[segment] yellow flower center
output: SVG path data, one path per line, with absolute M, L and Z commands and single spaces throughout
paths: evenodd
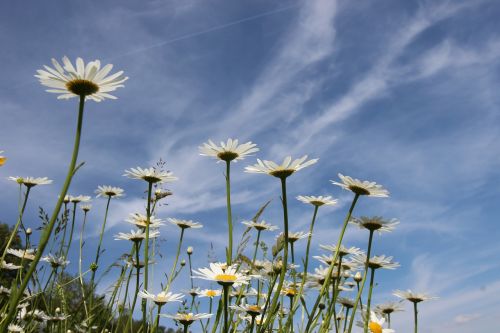
M 98 92 L 99 90 L 99 86 L 93 82 L 89 80 L 80 79 L 76 79 L 70 81 L 66 83 L 66 88 L 71 92 L 75 94 L 80 96 L 84 96 L 91 95 Z
M 0 166 L 4 165 L 7 159 L 6 157 L 0 156 Z
M 251 314 L 259 314 L 261 311 L 261 307 L 257 305 L 251 305 L 247 307 L 247 312 Z
M 370 322 L 368 325 L 369 328 L 372 333 L 382 333 L 382 326 L 379 324 L 375 322 Z
M 215 280 L 219 281 L 217 282 L 228 283 L 233 283 L 235 282 L 237 278 L 235 275 L 225 274 L 220 274 L 215 276 Z
M 217 295 L 217 291 L 215 290 L 210 290 L 206 291 L 206 296 L 211 297 L 213 297 Z

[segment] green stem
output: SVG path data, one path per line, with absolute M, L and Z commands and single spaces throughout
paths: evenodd
M 223 285 L 223 291 L 224 319 L 224 328 L 223 332 L 226 333 L 227 333 L 229 332 L 228 327 L 229 329 L 228 322 L 228 304 L 229 296 L 228 298 L 229 289 L 229 285 Z
M 343 331 L 341 332 L 345 332 L 346 328 L 347 321 L 350 309 L 351 308 L 347 307 L 346 310 L 344 322 Z
M 69 238 L 67 245 L 66 250 L 63 257 L 66 259 L 71 245 L 74 231 L 75 220 L 76 216 L 76 211 L 77 203 L 75 202 L 73 206 L 72 221 Z M 62 271 L 64 271 L 64 266 Z
M 227 253 L 227 264 L 231 266 L 232 260 L 233 238 L 232 214 L 231 205 L 231 200 L 230 177 L 230 161 L 226 161 L 226 188 L 227 208 L 227 212 L 228 234 L 228 241 L 229 241 Z
M 144 253 L 145 262 L 144 279 L 144 288 L 147 292 L 148 288 L 148 277 L 149 255 L 149 233 L 151 213 L 151 195 L 153 183 L 148 181 L 147 211 L 147 216 L 145 244 Z M 147 299 L 143 297 L 142 301 L 143 323 L 143 328 L 146 333 L 148 331 L 147 326 Z
M 304 333 L 308 333 L 311 327 L 312 322 L 315 318 L 315 314 L 316 312 L 322 297 L 324 296 L 326 292 L 330 282 L 332 272 L 339 255 L 339 251 L 343 238 L 347 225 L 350 219 L 355 206 L 359 197 L 359 194 L 355 194 L 349 210 L 347 215 L 344 221 L 337 243 L 334 257 L 330 266 L 324 283 L 318 295 L 315 303 L 312 309 L 307 323 L 306 328 Z
M 264 323 L 260 326 L 259 332 L 264 333 L 267 328 L 268 327 L 275 312 L 280 294 L 284 281 L 286 274 L 287 269 L 288 253 L 288 245 L 289 241 L 288 234 L 288 212 L 287 207 L 286 184 L 286 177 L 280 178 L 282 187 L 282 203 L 283 207 L 284 227 L 284 237 L 285 235 L 284 244 L 284 251 L 280 276 L 278 285 L 277 290 L 273 298 L 269 311 L 268 315 Z
M 136 258 L 136 283 L 133 301 L 132 304 L 126 326 L 124 332 L 126 333 L 132 321 L 132 317 L 135 307 L 138 295 L 140 282 L 140 265 L 139 256 L 140 244 L 139 242 L 135 242 L 136 252 L 135 250 Z M 132 266 L 134 266 L 133 261 L 132 262 Z
M 354 322 L 355 314 L 356 314 L 357 306 L 361 297 L 363 291 L 367 276 L 367 274 L 371 252 L 372 242 L 374 230 L 370 230 L 369 240 L 368 244 L 367 255 L 365 264 L 365 268 L 362 281 L 355 301 L 350 321 L 349 326 L 348 332 L 350 333 L 352 330 Z
M 413 302 L 414 308 L 414 333 L 417 333 L 418 331 L 418 317 L 417 302 Z
M 87 320 L 87 324 L 89 324 L 90 320 L 89 313 L 86 300 L 84 282 L 82 272 L 82 258 L 83 240 L 83 236 L 87 218 L 87 211 L 84 211 L 84 217 L 82 226 L 80 234 L 79 247 L 79 278 L 84 306 L 85 311 Z
M 184 328 L 183 331 L 184 333 L 188 333 L 188 329 L 189 325 L 188 324 L 184 324 Z
M 72 156 L 64 184 L 62 188 L 57 202 L 48 224 L 42 233 L 34 260 L 32 261 L 19 289 L 12 291 L 9 305 L 9 309 L 7 314 L 2 321 L 0 328 L 0 332 L 4 332 L 7 331 L 7 327 L 12 321 L 17 311 L 17 307 L 26 288 L 38 264 L 49 241 L 58 215 L 64 198 L 67 192 L 74 174 L 79 148 L 82 129 L 84 108 L 85 96 L 80 96 L 78 119 Z
M 179 241 L 177 249 L 176 255 L 173 266 L 172 266 L 166 287 L 165 286 L 164 291 L 168 291 L 172 282 L 174 277 L 181 248 L 185 229 L 181 227 L 181 232 Z M 191 262 L 190 257 L 189 255 L 190 267 L 190 271 L 191 269 Z M 192 277 L 191 279 L 191 286 L 192 284 Z
M 158 311 L 154 327 L 153 328 L 153 332 L 151 333 L 155 333 L 157 331 L 159 324 L 160 315 L 161 311 L 161 308 L 163 304 L 158 304 Z
M 374 268 L 370 268 L 371 270 L 370 283 L 369 287 L 369 291 L 367 300 L 366 311 L 367 320 L 365 322 L 364 329 L 364 333 L 368 333 L 368 325 L 370 320 L 370 316 L 371 300 L 373 290 L 374 282 L 375 269 Z

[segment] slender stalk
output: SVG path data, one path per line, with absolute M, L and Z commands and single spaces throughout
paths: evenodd
M 82 227 L 80 232 L 79 247 L 79 278 L 84 306 L 85 311 L 88 324 L 90 320 L 89 316 L 89 313 L 86 300 L 84 282 L 82 272 L 82 258 L 83 240 L 83 236 L 87 218 L 87 215 L 88 211 L 84 211 L 84 217 Z
M 345 332 L 346 328 L 347 321 L 350 309 L 348 306 L 346 309 L 345 317 L 344 321 L 343 330 L 342 332 Z
M 145 264 L 144 273 L 144 288 L 147 292 L 148 288 L 148 277 L 149 255 L 149 229 L 151 214 L 151 196 L 153 183 L 148 181 L 147 211 L 147 216 L 145 244 L 144 253 Z M 142 298 L 143 328 L 146 333 L 148 331 L 147 324 L 147 298 Z
M 38 264 L 49 241 L 58 215 L 62 205 L 63 200 L 67 192 L 74 174 L 79 148 L 82 129 L 84 108 L 85 100 L 85 96 L 80 96 L 78 118 L 73 151 L 72 156 L 66 177 L 57 202 L 48 224 L 42 233 L 34 260 L 32 261 L 24 278 L 21 284 L 17 290 L 12 290 L 8 311 L 1 323 L 0 332 L 5 332 L 7 327 L 12 321 L 17 311 L 17 306 Z
M 228 304 L 229 296 L 228 298 L 229 288 L 230 286 L 225 284 L 224 286 L 223 284 L 223 291 L 224 319 L 224 327 L 223 331 L 224 333 L 228 333 L 229 332 L 228 319 Z
M 374 230 L 370 230 L 369 240 L 368 245 L 367 254 L 367 258 L 365 264 L 365 268 L 362 281 L 354 304 L 348 330 L 349 333 L 352 331 L 353 325 L 358 303 L 361 298 L 361 297 L 364 287 L 366 281 L 369 263 L 369 261 L 371 253 L 372 242 Z
M 77 204 L 75 201 L 73 207 L 72 220 L 69 238 L 68 242 L 66 246 L 66 250 L 63 257 L 66 259 L 71 245 L 74 231 L 75 220 L 76 216 L 76 210 Z M 63 270 L 64 272 L 64 268 L 63 266 Z
M 368 331 L 368 326 L 370 319 L 370 315 L 371 301 L 374 283 L 375 268 L 370 268 L 371 272 L 370 280 L 369 291 L 367 300 L 366 311 L 367 320 L 365 322 L 364 329 L 364 333 L 367 333 Z
M 312 322 L 315 318 L 315 314 L 321 300 L 328 288 L 331 277 L 332 272 L 339 255 L 339 251 L 343 238 L 347 225 L 350 219 L 355 206 L 360 195 L 355 194 L 349 210 L 347 215 L 345 219 L 338 239 L 334 257 L 327 273 L 325 281 L 318 295 L 315 303 L 312 309 L 307 323 L 306 328 L 304 333 L 308 333 L 311 327 Z
M 89 304 L 90 304 L 89 308 L 92 313 L 93 309 L 93 306 L 95 286 L 94 285 L 95 275 L 98 268 L 98 265 L 100 256 L 103 237 L 107 220 L 108 213 L 111 199 L 111 196 L 108 196 L 104 218 L 104 220 L 101 228 L 98 246 L 96 252 L 95 260 L 94 261 L 91 266 L 92 274 L 91 272 L 90 287 L 91 288 L 90 295 L 90 300 Z
M 391 317 L 390 313 L 387 313 L 387 319 L 388 327 L 390 330 L 391 326 Z
M 127 332 L 128 328 L 131 324 L 132 320 L 132 316 L 134 311 L 138 295 L 140 282 L 140 263 L 139 259 L 140 242 L 135 242 L 136 252 L 135 250 L 136 258 L 136 284 L 135 289 L 134 296 L 128 320 L 124 330 L 125 333 Z M 133 262 L 132 260 L 132 264 L 133 266 Z
M 180 253 L 184 233 L 185 229 L 181 227 L 181 232 L 178 245 L 175 259 L 169 275 L 167 284 L 165 288 L 163 290 L 168 291 L 172 282 L 174 277 L 177 264 Z M 191 269 L 191 260 L 189 255 L 190 267 L 190 271 Z M 193 289 L 192 281 L 192 277 L 191 279 L 191 285 Z
M 152 333 L 155 333 L 157 331 L 159 324 L 160 315 L 161 311 L 161 308 L 163 304 L 158 304 L 158 310 L 156 318 L 155 325 L 154 325 Z
M 183 331 L 184 333 L 188 333 L 188 329 L 189 325 L 188 324 L 184 324 L 184 328 Z
M 286 184 L 286 177 L 280 178 L 282 187 L 282 203 L 283 207 L 284 227 L 284 237 L 285 235 L 284 244 L 284 251 L 280 276 L 278 284 L 277 290 L 274 296 L 270 307 L 269 312 L 265 321 L 260 327 L 259 332 L 264 333 L 270 323 L 271 319 L 275 313 L 278 301 L 285 277 L 288 264 L 288 245 L 289 241 L 288 236 L 288 212 L 287 207 Z
M 232 260 L 233 238 L 232 214 L 231 206 L 231 202 L 230 175 L 230 161 L 226 161 L 226 190 L 227 208 L 227 212 L 228 234 L 228 241 L 229 241 L 227 253 L 227 264 L 231 266 Z
M 418 317 L 417 302 L 413 302 L 414 308 L 414 333 L 417 333 L 418 331 Z

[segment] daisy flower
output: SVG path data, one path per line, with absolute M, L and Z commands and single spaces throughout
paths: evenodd
M 79 195 L 77 196 L 70 196 L 69 198 L 70 202 L 75 203 L 85 202 L 89 202 L 91 200 L 91 196 Z
M 7 329 L 9 333 L 23 333 L 24 331 L 24 330 L 21 326 L 14 324 L 9 324 Z
M 382 255 L 380 256 L 374 256 L 369 259 L 368 266 L 369 268 L 376 269 L 382 268 L 387 269 L 394 269 L 401 266 L 400 265 L 400 264 L 392 261 L 393 257 L 389 256 Z M 353 256 L 352 261 L 361 265 L 365 264 L 367 258 L 365 254 L 361 254 L 363 255 L 359 255 Z
M 49 179 L 46 177 L 16 177 L 18 176 L 12 177 L 12 176 L 8 178 L 8 179 L 17 183 L 25 185 L 27 187 L 33 187 L 39 185 L 45 185 L 52 184 L 53 181 Z
M 289 232 L 288 235 L 288 239 L 290 243 L 294 243 L 299 240 L 302 239 L 309 237 L 310 233 L 309 232 L 305 233 L 305 232 L 300 231 L 298 232 Z M 275 238 L 283 237 L 284 235 L 285 234 L 281 233 Z
M 159 170 L 152 167 L 143 169 L 143 168 L 138 167 L 136 168 L 132 168 L 129 170 L 125 170 L 124 176 L 129 178 L 143 180 L 149 183 L 160 183 L 171 182 L 177 180 L 178 178 L 173 176 L 172 172 L 168 171 Z
M 107 185 L 100 185 L 95 192 L 97 195 L 97 197 L 105 196 L 112 197 L 121 197 L 124 195 L 124 191 L 122 188 L 109 186 Z
M 354 255 L 358 255 L 363 254 L 363 252 L 360 248 L 354 247 L 352 247 L 348 248 L 341 244 L 339 248 L 339 256 Z M 336 250 L 336 245 L 334 244 L 332 245 L 320 245 L 320 248 L 328 251 L 335 252 Z
M 258 151 L 259 151 L 255 144 L 249 141 L 249 142 L 239 145 L 237 139 L 234 140 L 230 138 L 227 141 L 227 143 L 221 142 L 219 147 L 210 140 L 206 143 L 199 147 L 200 155 L 205 156 L 213 157 L 222 161 L 226 161 L 226 162 L 242 160 L 246 157 Z
M 394 331 L 395 330 L 383 328 L 383 326 L 385 322 L 385 318 L 381 317 L 377 317 L 376 313 L 370 310 L 370 314 L 367 326 L 371 333 L 393 333 Z M 364 323 L 362 322 L 357 322 L 358 326 L 364 327 L 365 323 Z M 366 323 L 366 318 L 363 318 Z
M 239 304 L 241 305 L 234 305 L 228 306 L 238 312 L 240 312 L 245 313 L 251 316 L 255 316 L 259 315 L 263 312 L 263 308 L 261 306 L 257 305 L 243 304 Z
M 203 289 L 205 290 L 201 290 L 198 295 L 200 297 L 207 297 L 211 298 L 219 296 L 223 293 L 222 292 L 221 290 L 207 289 Z
M 170 292 L 165 292 L 163 291 L 156 295 L 152 294 L 145 290 L 137 292 L 139 297 L 148 299 L 152 301 L 157 305 L 163 305 L 169 302 L 181 302 L 184 295 L 180 294 L 174 294 Z
M 284 179 L 288 177 L 295 172 L 314 164 L 318 161 L 318 159 L 314 159 L 306 161 L 308 156 L 304 154 L 304 156 L 298 159 L 292 161 L 292 157 L 290 156 L 286 157 L 281 165 L 279 165 L 272 161 L 263 160 L 257 159 L 257 164 L 245 167 L 245 172 L 252 173 L 257 173 L 268 174 L 275 177 L 279 178 Z
M 2 261 L 0 265 L 0 269 L 12 270 L 16 270 L 22 268 L 22 266 L 16 265 L 12 263 L 7 263 L 6 261 Z
M 332 205 L 334 205 L 338 203 L 338 199 L 333 199 L 332 196 L 297 196 L 296 199 L 302 202 L 307 204 L 311 204 L 315 206 Z
M 176 225 L 182 229 L 195 228 L 201 228 L 204 226 L 203 225 L 197 222 L 195 222 L 191 220 L 185 220 L 173 218 L 168 218 L 168 220 L 171 224 Z
M 401 304 L 401 301 L 398 302 L 389 302 L 382 304 L 380 304 L 375 307 L 375 311 L 381 314 L 386 315 L 390 314 L 394 312 L 400 312 L 405 310 Z
M 87 204 L 85 205 L 81 205 L 80 208 L 85 212 L 87 212 L 91 210 L 92 206 L 91 204 Z
M 0 166 L 3 166 L 5 163 L 7 159 L 5 156 L 1 155 L 4 151 L 0 151 Z
M 337 304 L 338 303 L 345 307 L 349 309 L 354 307 L 354 305 L 355 301 L 351 299 L 343 297 L 339 297 L 337 300 Z
M 188 326 L 192 324 L 194 321 L 212 317 L 212 314 L 204 313 L 195 314 L 191 313 L 178 313 L 174 315 L 162 314 L 159 315 L 168 318 L 170 318 L 180 323 L 180 324 Z
M 397 219 L 385 220 L 379 216 L 371 217 L 367 217 L 363 216 L 359 218 L 352 217 L 349 222 L 356 225 L 360 228 L 363 228 L 372 231 L 377 231 L 381 234 L 383 232 L 389 232 L 394 230 L 396 226 L 400 223 Z
M 333 181 L 330 181 L 335 185 L 337 185 L 347 190 L 349 190 L 358 195 L 365 195 L 375 197 L 388 197 L 389 193 L 383 186 L 375 182 L 363 181 L 349 177 L 350 176 L 345 176 L 339 173 L 338 175 L 342 182 L 341 183 Z
M 50 263 L 53 268 L 62 267 L 63 267 L 67 266 L 70 262 L 63 257 L 57 257 L 51 254 L 48 254 L 48 255 L 41 258 L 41 260 L 46 262 Z
M 140 230 L 131 230 L 131 232 L 129 233 L 123 233 L 121 232 L 114 236 L 116 241 L 117 240 L 129 240 L 133 242 L 139 242 L 145 239 L 146 238 L 146 234 L 144 231 Z M 159 236 L 160 235 L 160 231 L 150 231 L 149 234 L 149 238 L 155 238 Z
M 33 249 L 28 249 L 24 250 L 14 249 L 9 248 L 6 253 L 10 254 L 22 259 L 29 260 L 34 260 L 35 258 L 35 250 Z
M 194 272 L 198 276 L 193 276 L 193 277 L 202 279 L 207 280 L 214 281 L 223 286 L 239 285 L 243 284 L 247 284 L 251 277 L 240 274 L 236 272 L 237 266 L 235 265 L 227 266 L 226 264 L 216 263 L 210 263 L 210 268 L 202 268 Z
M 53 68 L 44 65 L 45 70 L 41 69 L 37 71 L 37 77 L 42 85 L 49 87 L 48 92 L 59 94 L 58 99 L 67 99 L 79 96 L 83 96 L 93 100 L 99 102 L 105 99 L 116 99 L 116 97 L 108 93 L 114 91 L 119 87 L 123 87 L 122 83 L 126 81 L 128 77 L 123 76 L 123 70 L 108 76 L 113 67 L 112 63 L 101 67 L 100 60 L 95 60 L 85 64 L 82 58 L 77 58 L 75 67 L 71 62 L 68 57 L 64 56 L 62 60 L 62 67 L 53 57 L 52 62 Z
M 403 299 L 405 299 L 413 303 L 418 303 L 424 301 L 432 300 L 434 299 L 438 299 L 438 297 L 427 295 L 429 294 L 421 293 L 416 293 L 409 290 L 405 291 L 397 290 L 392 294 Z
M 139 213 L 132 213 L 134 214 L 130 214 L 128 219 L 126 219 L 126 222 L 130 223 L 142 228 L 146 228 L 147 224 L 147 216 Z M 158 228 L 164 224 L 162 220 L 154 217 L 155 216 L 150 216 L 149 227 L 152 228 Z
M 263 220 L 259 221 L 261 222 L 253 221 L 244 221 L 241 223 L 245 225 L 249 228 L 253 228 L 259 231 L 267 230 L 268 231 L 273 231 L 277 229 L 278 229 L 278 227 L 267 223 Z

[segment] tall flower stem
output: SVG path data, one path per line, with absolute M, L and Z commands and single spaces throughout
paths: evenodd
M 140 282 L 140 261 L 139 254 L 140 246 L 140 242 L 135 242 L 136 267 L 136 283 L 133 301 L 131 306 L 129 315 L 124 331 L 125 333 L 128 331 L 128 327 L 130 326 L 132 321 L 132 317 L 135 307 L 138 295 Z M 134 265 L 133 260 L 132 261 L 132 265 Z
M 94 285 L 95 275 L 98 268 L 98 265 L 101 251 L 101 247 L 107 219 L 111 197 L 112 196 L 108 196 L 104 218 L 100 233 L 99 241 L 94 262 L 92 263 L 91 268 L 92 274 L 91 272 L 90 287 L 90 303 L 89 301 L 90 306 L 89 307 L 90 311 L 93 311 L 93 302 L 95 286 Z
M 159 324 L 160 315 L 161 311 L 161 308 L 163 304 L 158 304 L 157 307 L 158 305 L 158 310 L 156 318 L 154 327 L 153 328 L 152 333 L 155 333 L 157 331 Z
M 223 286 L 223 291 L 224 319 L 224 328 L 223 333 L 227 333 L 229 332 L 228 319 L 228 302 L 229 298 L 228 295 L 230 287 L 229 285 L 225 284 Z
M 360 286 L 354 305 L 351 316 L 351 319 L 350 319 L 348 332 L 350 333 L 352 331 L 353 325 L 358 303 L 359 303 L 364 287 L 366 281 L 371 251 L 373 236 L 374 231 L 370 230 L 367 254 L 365 265 L 365 268 L 362 281 L 361 282 Z M 368 319 L 369 319 L 369 314 L 367 315 Z
M 276 311 L 277 304 L 284 281 L 288 264 L 288 246 L 289 242 L 288 233 L 288 213 L 287 206 L 286 183 L 286 177 L 281 177 L 282 193 L 282 200 L 284 223 L 284 251 L 281 270 L 278 285 L 269 310 L 268 315 L 265 321 L 261 326 L 259 332 L 265 332 L 270 323 L 271 319 Z
M 150 228 L 151 208 L 151 196 L 153 184 L 152 182 L 148 182 L 147 206 L 147 221 L 145 230 L 146 234 L 145 240 L 144 255 L 145 264 L 144 271 L 144 288 L 147 292 L 148 288 L 148 277 L 149 255 L 149 232 Z M 148 333 L 147 322 L 147 298 L 142 298 L 143 327 L 144 331 Z
M 314 320 L 317 309 L 322 298 L 328 290 L 328 285 L 329 287 L 331 277 L 334 267 L 339 255 L 340 248 L 347 225 L 352 215 L 352 213 L 359 197 L 359 194 L 355 194 L 349 210 L 344 221 L 337 243 L 334 257 L 327 273 L 325 281 L 318 295 L 315 303 L 310 313 L 306 327 L 306 328 L 304 333 L 308 333 Z
M 63 257 L 66 259 L 72 242 L 73 237 L 74 229 L 76 214 L 77 203 L 75 202 L 73 206 L 72 219 L 71 227 L 70 231 L 69 238 L 68 242 L 66 246 L 66 250 Z M 63 270 L 64 272 L 64 269 Z
M 8 241 L 4 249 L 0 262 L 4 261 L 7 249 L 9 249 L 11 244 L 13 240 L 16 236 L 20 225 L 22 224 L 22 220 L 27 203 L 31 187 L 27 187 L 27 188 L 22 205 L 19 211 L 19 215 L 16 224 L 13 229 L 10 236 Z M 21 193 L 21 188 L 20 191 Z
M 175 259 L 169 275 L 168 277 L 168 281 L 166 286 L 163 290 L 168 291 L 172 282 L 175 272 L 177 265 L 178 260 L 180 253 L 181 248 L 185 229 L 181 227 L 181 232 L 178 245 Z M 191 269 L 191 260 L 189 255 L 190 265 L 190 271 Z M 193 288 L 192 283 L 192 277 L 191 280 L 191 285 Z
M 229 159 L 226 163 L 226 176 L 225 174 L 226 182 L 226 190 L 227 212 L 228 234 L 228 243 L 229 241 L 227 252 L 227 264 L 231 266 L 232 260 L 233 238 L 232 212 L 231 207 L 231 199 L 230 176 L 230 163 Z
M 413 302 L 414 308 L 414 333 L 417 333 L 418 331 L 418 317 L 417 302 Z
M 90 320 L 85 293 L 85 289 L 82 271 L 82 258 L 83 240 L 83 236 L 85 228 L 87 217 L 87 215 L 88 211 L 84 211 L 84 217 L 82 227 L 80 232 L 79 247 L 79 278 L 82 295 L 83 302 L 87 320 L 89 322 Z
M 50 239 L 55 223 L 63 202 L 65 195 L 66 195 L 75 172 L 76 161 L 77 161 L 81 135 L 82 130 L 85 96 L 80 96 L 78 118 L 73 151 L 72 156 L 66 177 L 57 202 L 48 224 L 42 233 L 34 260 L 32 261 L 24 278 L 19 288 L 12 291 L 7 314 L 2 321 L 0 327 L 0 332 L 5 332 L 7 327 L 11 322 L 17 311 L 17 306 L 37 266 Z
M 370 268 L 371 272 L 370 279 L 369 290 L 366 307 L 367 319 L 365 322 L 364 327 L 364 333 L 367 333 L 368 331 L 368 326 L 370 318 L 370 314 L 371 302 L 372 295 L 374 283 L 375 268 Z

